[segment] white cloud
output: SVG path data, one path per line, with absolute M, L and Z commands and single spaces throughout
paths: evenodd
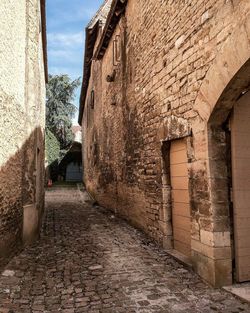
M 68 22 L 77 21 L 82 21 L 87 19 L 87 20 L 92 18 L 96 11 L 96 9 L 94 8 L 92 8 L 80 6 L 79 7 L 75 7 L 74 10 L 72 10 L 71 14 L 63 14 L 62 18 L 64 18 L 64 20 Z
M 52 74 L 64 74 L 68 73 L 73 79 L 82 75 L 82 64 L 83 60 L 84 40 L 84 36 L 82 32 L 68 33 L 64 33 L 50 32 L 48 35 L 48 50 L 49 72 Z
M 71 65 L 74 63 L 79 63 L 79 61 L 77 58 L 77 53 L 74 53 L 76 52 L 71 50 L 65 49 L 50 49 L 48 50 L 49 58 L 56 61 L 58 61 L 57 62 L 61 60 L 63 64 L 65 61 L 69 62 L 69 65 Z
M 67 33 L 69 34 L 61 33 L 48 33 L 47 38 L 49 47 L 62 47 L 60 46 L 69 47 L 75 47 L 76 45 L 79 46 L 83 46 L 84 40 L 84 36 L 83 32 L 78 32 L 76 33 Z
M 70 67 L 66 67 L 62 65 L 63 66 L 60 65 L 56 66 L 50 66 L 49 69 L 49 73 L 53 75 L 67 74 L 72 78 L 70 79 L 75 79 L 82 76 L 82 69 L 80 67 L 75 69 L 73 69 L 69 66 Z
M 81 22 L 85 24 L 92 18 L 100 4 L 98 0 L 98 3 L 93 3 L 93 6 L 87 0 L 85 4 L 80 0 L 69 1 L 65 0 L 59 0 L 57 4 L 57 0 L 51 0 L 51 3 L 48 4 L 50 16 L 55 18 L 49 18 L 48 22 L 50 27 L 55 28 L 53 27 L 58 27 L 62 25 Z

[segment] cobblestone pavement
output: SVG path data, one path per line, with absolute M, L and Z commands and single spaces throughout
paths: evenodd
M 75 189 L 62 189 L 47 192 L 47 208 L 41 238 L 39 242 L 25 250 L 11 261 L 0 276 L 0 313 L 46 313 L 50 312 L 77 313 L 85 312 L 94 313 L 130 313 L 134 312 L 143 313 L 155 312 L 159 313 L 178 312 L 233 312 L 250 312 L 250 306 L 235 298 L 225 291 L 213 289 L 206 285 L 193 273 L 187 270 L 170 257 L 147 240 L 145 236 L 108 212 L 99 207 L 94 207 Z

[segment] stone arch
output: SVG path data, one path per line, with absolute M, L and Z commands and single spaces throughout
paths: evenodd
M 249 77 L 246 77 L 246 68 L 250 68 L 249 62 L 250 54 L 250 14 L 248 14 L 239 27 L 234 30 L 225 43 L 222 49 L 218 52 L 213 64 L 207 73 L 205 78 L 202 84 L 194 105 L 194 109 L 199 115 L 203 121 L 209 121 L 212 111 L 214 116 L 213 118 L 216 119 L 214 113 L 216 111 L 218 122 L 220 121 L 220 112 L 222 112 L 222 95 L 224 98 L 223 105 L 225 109 L 230 108 L 229 100 L 224 100 L 226 99 L 239 96 L 243 89 L 247 87 L 249 83 Z M 224 113 L 222 113 L 222 117 L 224 117 Z
M 227 140 L 226 122 L 235 103 L 244 93 L 250 89 L 250 13 L 241 23 L 241 25 L 234 29 L 230 36 L 225 43 L 222 49 L 218 52 L 213 64 L 207 73 L 195 102 L 194 109 L 206 126 L 207 162 L 207 169 L 211 220 L 212 240 L 214 249 L 220 249 L 224 259 L 218 259 L 214 258 L 214 280 L 213 284 L 219 286 L 229 284 L 232 279 L 232 263 L 230 239 L 230 212 L 228 174 L 228 157 L 229 153 L 228 149 Z M 221 238 L 226 242 L 221 245 Z
M 207 131 L 207 147 L 208 151 L 207 158 L 208 174 L 211 193 L 211 214 L 218 217 L 218 212 L 228 215 L 224 208 L 228 206 L 227 164 L 226 135 L 224 125 L 236 100 L 245 92 L 250 88 L 250 14 L 248 14 L 239 27 L 235 28 L 223 47 L 218 53 L 213 64 L 207 73 L 200 90 L 194 105 L 194 110 L 198 113 L 201 120 L 205 123 Z M 194 128 L 194 133 L 197 131 Z

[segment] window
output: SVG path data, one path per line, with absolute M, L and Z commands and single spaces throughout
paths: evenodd
M 95 97 L 94 90 L 92 90 L 90 96 L 90 106 L 93 110 L 94 109 L 95 101 Z
M 120 63 L 121 59 L 121 50 L 120 35 L 116 35 L 114 40 L 113 43 L 113 65 L 116 66 Z

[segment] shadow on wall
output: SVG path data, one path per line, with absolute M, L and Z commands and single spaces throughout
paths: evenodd
M 2 165 L 0 169 L 0 267 L 4 265 L 14 254 L 26 244 L 30 243 L 38 238 L 39 230 L 41 222 L 41 218 L 44 208 L 44 133 L 39 126 L 31 133 L 24 143 L 21 148 Z

